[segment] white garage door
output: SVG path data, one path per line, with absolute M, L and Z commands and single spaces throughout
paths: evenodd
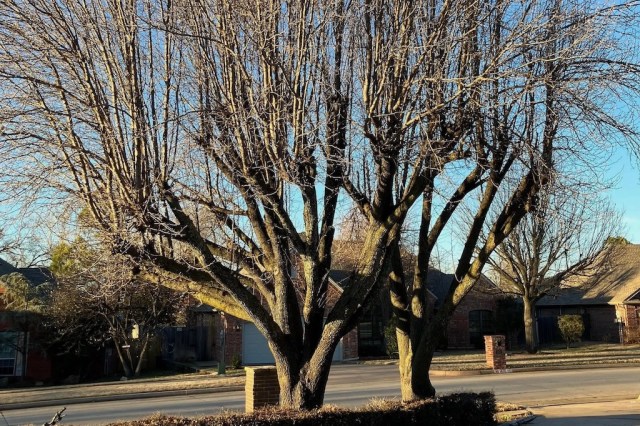
M 243 327 L 242 346 L 242 361 L 244 365 L 253 365 L 274 364 L 274 360 L 265 337 L 260 333 L 253 323 L 244 323 Z M 341 361 L 343 358 L 343 345 L 341 340 L 337 346 L 332 359 L 334 361 Z
M 258 330 L 253 323 L 244 323 L 243 327 L 242 346 L 242 361 L 244 365 L 274 364 L 274 360 L 267 343 L 266 339 Z

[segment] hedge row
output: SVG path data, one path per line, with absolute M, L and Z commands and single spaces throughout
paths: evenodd
M 288 411 L 276 409 L 264 409 L 251 414 L 230 413 L 216 416 L 200 418 L 182 418 L 163 416 L 156 416 L 141 420 L 114 424 L 111 426 L 163 426 L 167 425 L 180 426 L 294 426 L 342 426 L 361 425 L 374 426 L 417 425 L 440 426 L 495 425 L 494 415 L 496 410 L 494 394 L 488 392 L 482 393 L 463 393 L 447 395 L 434 399 L 405 404 L 395 401 L 380 401 L 359 409 L 351 410 L 333 407 L 325 407 L 319 410 L 307 411 Z

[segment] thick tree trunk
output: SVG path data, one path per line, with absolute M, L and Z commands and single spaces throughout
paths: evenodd
M 400 381 L 402 401 L 407 402 L 423 399 L 431 398 L 435 396 L 435 389 L 430 381 L 429 372 L 438 339 L 431 329 L 433 325 L 425 325 L 420 333 L 429 333 L 429 335 L 421 336 L 416 347 L 412 347 L 410 338 L 403 330 L 397 329 L 399 357 Z
M 280 407 L 290 409 L 298 409 L 307 410 L 319 408 L 323 405 L 326 386 L 328 379 L 331 364 L 329 355 L 329 362 L 315 363 L 312 361 L 302 368 L 298 369 L 285 359 L 275 356 L 278 379 L 280 390 Z
M 525 340 L 525 348 L 528 353 L 532 354 L 537 353 L 538 349 L 538 343 L 536 330 L 535 317 L 535 302 L 530 298 L 526 296 L 523 296 L 524 314 Z

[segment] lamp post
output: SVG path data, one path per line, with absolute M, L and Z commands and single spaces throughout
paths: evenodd
M 226 347 L 225 349 L 226 337 L 226 329 L 227 321 L 224 312 L 220 312 L 221 317 L 222 321 L 222 329 L 220 330 L 221 348 L 221 354 L 220 359 L 218 365 L 218 375 L 226 374 L 225 355 Z
M 618 326 L 619 338 L 621 345 L 625 345 L 624 338 L 624 324 L 625 326 L 623 319 L 620 317 L 616 316 L 615 320 L 614 321 Z

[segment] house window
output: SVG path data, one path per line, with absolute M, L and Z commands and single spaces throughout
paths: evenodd
M 18 333 L 12 332 L 0 332 L 0 376 L 14 376 L 16 367 L 17 341 Z
M 482 348 L 484 345 L 484 335 L 493 334 L 494 332 L 493 312 L 489 310 L 474 310 L 469 312 L 469 332 L 470 344 L 477 348 Z

